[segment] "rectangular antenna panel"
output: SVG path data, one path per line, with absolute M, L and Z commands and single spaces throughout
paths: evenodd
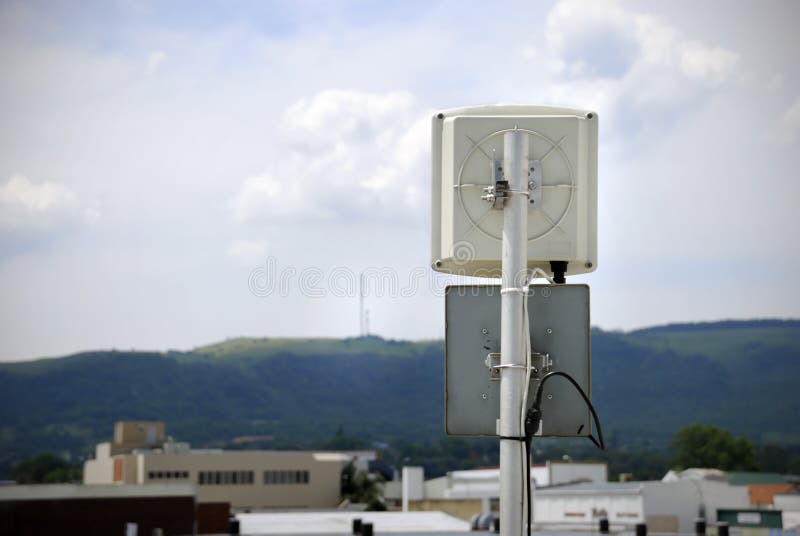
M 445 385 L 445 426 L 447 435 L 476 436 L 495 436 L 499 409 L 500 384 L 498 371 L 487 368 L 487 356 L 500 353 L 500 318 L 501 302 L 500 287 L 493 285 L 447 286 L 446 295 Z M 591 398 L 589 286 L 568 284 L 564 285 L 533 285 L 528 301 L 533 352 L 547 355 L 550 363 L 542 363 L 542 358 L 534 358 L 533 363 L 540 372 L 533 375 L 528 400 L 531 405 L 539 378 L 548 370 L 562 371 L 571 375 Z M 543 393 L 541 435 L 552 437 L 586 437 L 591 432 L 591 413 L 577 390 L 565 378 L 553 377 L 546 382 Z
M 598 118 L 595 112 L 565 108 L 513 105 L 495 105 L 448 110 L 435 114 L 432 120 L 432 268 L 442 272 L 481 277 L 499 277 L 502 239 L 503 203 L 494 196 L 501 189 L 496 186 L 505 180 L 502 169 L 504 132 L 519 130 L 528 134 L 529 161 L 528 266 L 551 272 L 550 261 L 567 261 L 567 275 L 591 272 L 597 267 L 597 152 Z

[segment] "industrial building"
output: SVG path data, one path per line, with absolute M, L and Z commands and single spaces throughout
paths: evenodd
M 89 486 L 101 484 L 190 484 L 195 487 L 198 502 L 230 502 L 232 509 L 315 508 L 329 508 L 338 506 L 340 498 L 340 477 L 342 466 L 355 458 L 362 462 L 375 452 L 347 453 L 291 451 L 193 449 L 186 443 L 177 443 L 166 437 L 164 422 L 119 422 L 115 424 L 114 441 L 97 444 L 94 458 L 84 463 L 83 483 Z
M 477 513 L 484 513 L 498 510 L 500 481 L 498 468 L 452 471 L 441 477 L 425 481 L 423 467 L 403 467 L 402 480 L 386 482 L 384 489 L 384 497 L 388 505 L 401 507 L 405 510 L 441 510 L 466 519 Z M 533 466 L 530 472 L 532 486 L 537 488 L 573 482 L 585 482 L 602 483 L 607 482 L 608 471 L 606 462 L 549 462 Z
M 549 462 L 545 465 L 532 467 L 530 475 L 533 489 L 533 523 L 538 530 L 571 532 L 596 530 L 601 518 L 608 519 L 612 531 L 630 530 L 637 524 L 646 523 L 651 533 L 693 533 L 695 521 L 701 517 L 709 524 L 717 523 L 720 515 L 731 516 L 730 512 L 749 511 L 754 488 L 747 484 L 733 484 L 728 480 L 741 481 L 741 474 L 729 475 L 721 471 L 705 469 L 692 469 L 678 473 L 670 471 L 661 481 L 629 482 L 608 482 L 606 463 Z M 451 472 L 443 477 L 425 480 L 422 467 L 405 467 L 402 482 L 387 482 L 384 492 L 387 502 L 405 510 L 442 510 L 465 519 L 499 510 L 499 470 L 495 468 Z M 776 494 L 787 504 L 792 501 Z
M 646 523 L 650 532 L 659 533 L 693 533 L 696 519 L 702 517 L 710 524 L 716 523 L 719 510 L 723 508 L 749 508 L 748 491 L 747 486 L 732 486 L 724 481 L 700 480 L 667 481 L 582 483 L 536 489 L 534 505 L 534 521 L 537 526 L 552 529 L 590 530 L 598 526 L 600 518 L 607 518 L 613 530 L 623 530 L 640 523 Z

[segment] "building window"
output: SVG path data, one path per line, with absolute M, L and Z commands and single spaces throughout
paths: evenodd
M 190 476 L 189 471 L 147 471 L 147 477 L 149 480 L 172 479 L 188 479 Z M 202 480 L 206 478 L 205 472 L 198 472 L 198 480 Z
M 240 470 L 242 471 L 198 471 L 198 484 L 203 485 L 240 485 L 253 484 L 254 480 L 254 471 Z
M 310 479 L 309 471 L 305 470 L 265 470 L 263 474 L 263 483 L 266 485 L 283 485 L 308 484 Z

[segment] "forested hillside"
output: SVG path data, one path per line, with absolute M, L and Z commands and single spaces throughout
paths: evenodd
M 0 364 L 0 468 L 39 451 L 68 452 L 77 457 L 87 454 L 96 442 L 110 439 L 113 421 L 124 419 L 166 420 L 169 434 L 198 446 L 227 445 L 237 436 L 272 436 L 271 447 L 314 445 L 342 430 L 367 442 L 428 441 L 443 438 L 443 346 L 441 342 L 404 342 L 369 337 L 356 339 L 236 339 L 186 352 L 155 353 L 112 351 L 89 352 L 62 358 Z M 627 333 L 592 331 L 593 395 L 610 448 L 665 448 L 678 428 L 693 421 L 713 423 L 750 438 L 755 444 L 800 444 L 798 381 L 800 377 L 800 321 L 747 321 L 665 326 Z

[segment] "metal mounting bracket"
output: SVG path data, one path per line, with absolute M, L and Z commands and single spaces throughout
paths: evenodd
M 495 352 L 487 353 L 484 363 L 489 370 L 489 378 L 492 382 L 501 380 L 500 370 L 503 368 L 518 368 L 527 369 L 526 365 L 521 365 L 501 364 L 501 353 Z M 531 381 L 538 380 L 540 376 L 540 370 L 542 375 L 547 373 L 552 369 L 553 362 L 548 353 L 531 352 Z
M 529 169 L 529 180 L 528 184 L 530 209 L 540 210 L 542 206 L 542 167 L 539 160 L 531 160 L 528 165 Z
M 499 381 L 501 378 L 500 373 L 501 353 L 489 353 L 486 357 L 485 364 L 489 370 L 489 379 L 493 381 Z
M 502 160 L 494 160 L 492 172 L 492 185 L 483 188 L 484 195 L 480 197 L 491 204 L 493 209 L 497 209 L 502 210 L 504 205 L 505 200 L 508 196 L 509 185 L 507 180 L 505 180 L 502 167 Z
M 484 195 L 480 197 L 491 204 L 493 209 L 502 210 L 506 199 L 513 193 L 523 193 L 521 192 L 511 192 L 509 188 L 509 183 L 505 179 L 502 166 L 502 160 L 494 160 L 492 171 L 492 185 L 483 188 Z M 542 174 L 540 162 L 536 160 L 529 161 L 528 178 L 528 189 L 527 193 L 529 200 L 530 208 L 537 210 L 541 209 L 542 203 Z

